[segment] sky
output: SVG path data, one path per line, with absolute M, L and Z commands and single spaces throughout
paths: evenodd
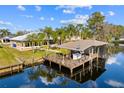
M 70 23 L 77 24 L 79 23 L 86 24 L 86 21 L 92 13 L 98 11 L 102 13 L 106 17 L 105 21 L 109 23 L 120 25 L 124 25 L 124 6 L 110 6 L 92 5 L 94 6 L 90 5 L 74 6 L 68 6 L 60 5 L 62 6 L 56 5 L 41 5 L 43 6 L 33 5 L 22 6 L 20 5 L 10 5 L 4 6 L 6 5 L 1 5 L 0 8 L 0 29 L 6 28 L 10 30 L 13 34 L 14 33 L 21 30 L 30 30 L 34 31 L 40 29 L 38 28 L 43 28 L 46 26 L 50 26 L 53 28 L 61 27 L 62 26 Z

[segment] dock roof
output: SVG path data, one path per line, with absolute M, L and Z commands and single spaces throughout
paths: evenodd
M 83 51 L 88 48 L 94 46 L 100 46 L 108 44 L 108 43 L 100 41 L 94 40 L 77 40 L 79 41 L 75 41 L 62 44 L 56 47 L 68 49 L 70 50 Z

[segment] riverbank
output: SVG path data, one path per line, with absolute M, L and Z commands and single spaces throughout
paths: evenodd
M 19 51 L 15 49 L 8 46 L 2 46 L 0 49 L 0 61 L 1 59 L 0 63 L 0 67 L 12 65 L 20 63 L 17 59 L 21 59 L 19 60 L 26 62 L 24 63 L 28 63 L 27 64 L 32 62 L 32 55 L 33 57 L 32 51 L 22 51 L 24 52 L 20 51 Z M 34 57 L 34 61 L 36 61 L 40 60 L 44 55 L 45 57 L 46 51 L 35 50 Z
M 2 75 L 10 74 L 14 72 L 18 72 L 19 71 L 24 69 L 22 68 L 33 66 L 39 64 L 41 64 L 43 60 L 42 57 L 43 57 L 47 54 L 46 53 L 48 54 L 52 52 L 41 50 L 35 50 L 35 52 L 33 55 L 32 51 L 19 51 L 15 49 L 8 46 L 3 45 L 0 49 L 0 73 L 3 73 L 0 75 L 4 74 Z M 20 63 L 21 65 L 21 70 L 20 67 Z

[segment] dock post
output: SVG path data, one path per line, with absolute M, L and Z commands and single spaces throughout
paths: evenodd
M 59 64 L 59 69 L 61 72 L 61 64 Z
M 84 63 L 83 64 L 83 76 L 85 76 L 85 74 Z
M 82 76 L 80 71 L 80 82 L 81 80 L 81 76 Z
M 76 74 L 75 76 L 75 82 L 76 80 Z
M 97 72 L 98 70 L 98 63 L 99 59 L 98 61 L 99 55 L 99 47 L 97 50 Z
M 71 78 L 73 74 L 73 69 L 70 69 L 71 74 Z
M 90 71 L 92 77 L 92 69 L 93 69 L 92 65 L 93 59 L 92 58 L 94 50 L 92 47 L 92 53 L 90 57 L 91 58 L 90 63 Z
M 51 61 L 49 61 L 50 66 L 51 68 Z
M 90 71 L 92 77 L 92 60 L 91 58 L 90 67 L 91 65 Z

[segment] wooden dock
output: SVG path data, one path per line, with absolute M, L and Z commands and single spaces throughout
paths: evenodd
M 25 68 L 34 66 L 39 65 L 43 63 L 43 59 L 41 58 L 37 60 L 36 61 L 36 62 L 31 63 L 33 62 L 27 63 L 21 62 L 22 61 L 18 59 L 16 60 L 20 62 L 19 64 L 8 65 L 10 66 L 8 66 L 0 67 L 0 77 L 8 75 L 12 75 L 13 73 L 17 73 L 23 71 Z
M 80 58 L 82 59 L 76 60 L 71 59 L 67 58 L 64 58 L 64 61 L 63 58 L 63 57 L 59 55 L 55 54 L 54 55 L 50 55 L 44 58 L 44 60 L 48 61 L 51 67 L 51 63 L 59 64 L 58 65 L 61 72 L 61 67 L 64 67 L 70 69 L 71 74 L 73 74 L 73 69 L 78 68 L 76 67 L 82 66 L 83 70 L 86 62 L 87 64 L 89 61 L 89 65 L 92 65 L 89 67 L 93 67 L 92 66 L 93 59 L 97 59 L 98 61 L 98 56 L 99 58 L 98 54 L 94 54 L 88 55 L 86 56 L 85 54 L 85 57 Z M 88 68 L 91 69 L 93 68 Z
M 18 63 L 20 64 L 17 64 L 9 66 L 1 67 L 0 70 L 0 77 L 3 76 L 15 73 L 22 71 L 23 71 L 23 63 Z

